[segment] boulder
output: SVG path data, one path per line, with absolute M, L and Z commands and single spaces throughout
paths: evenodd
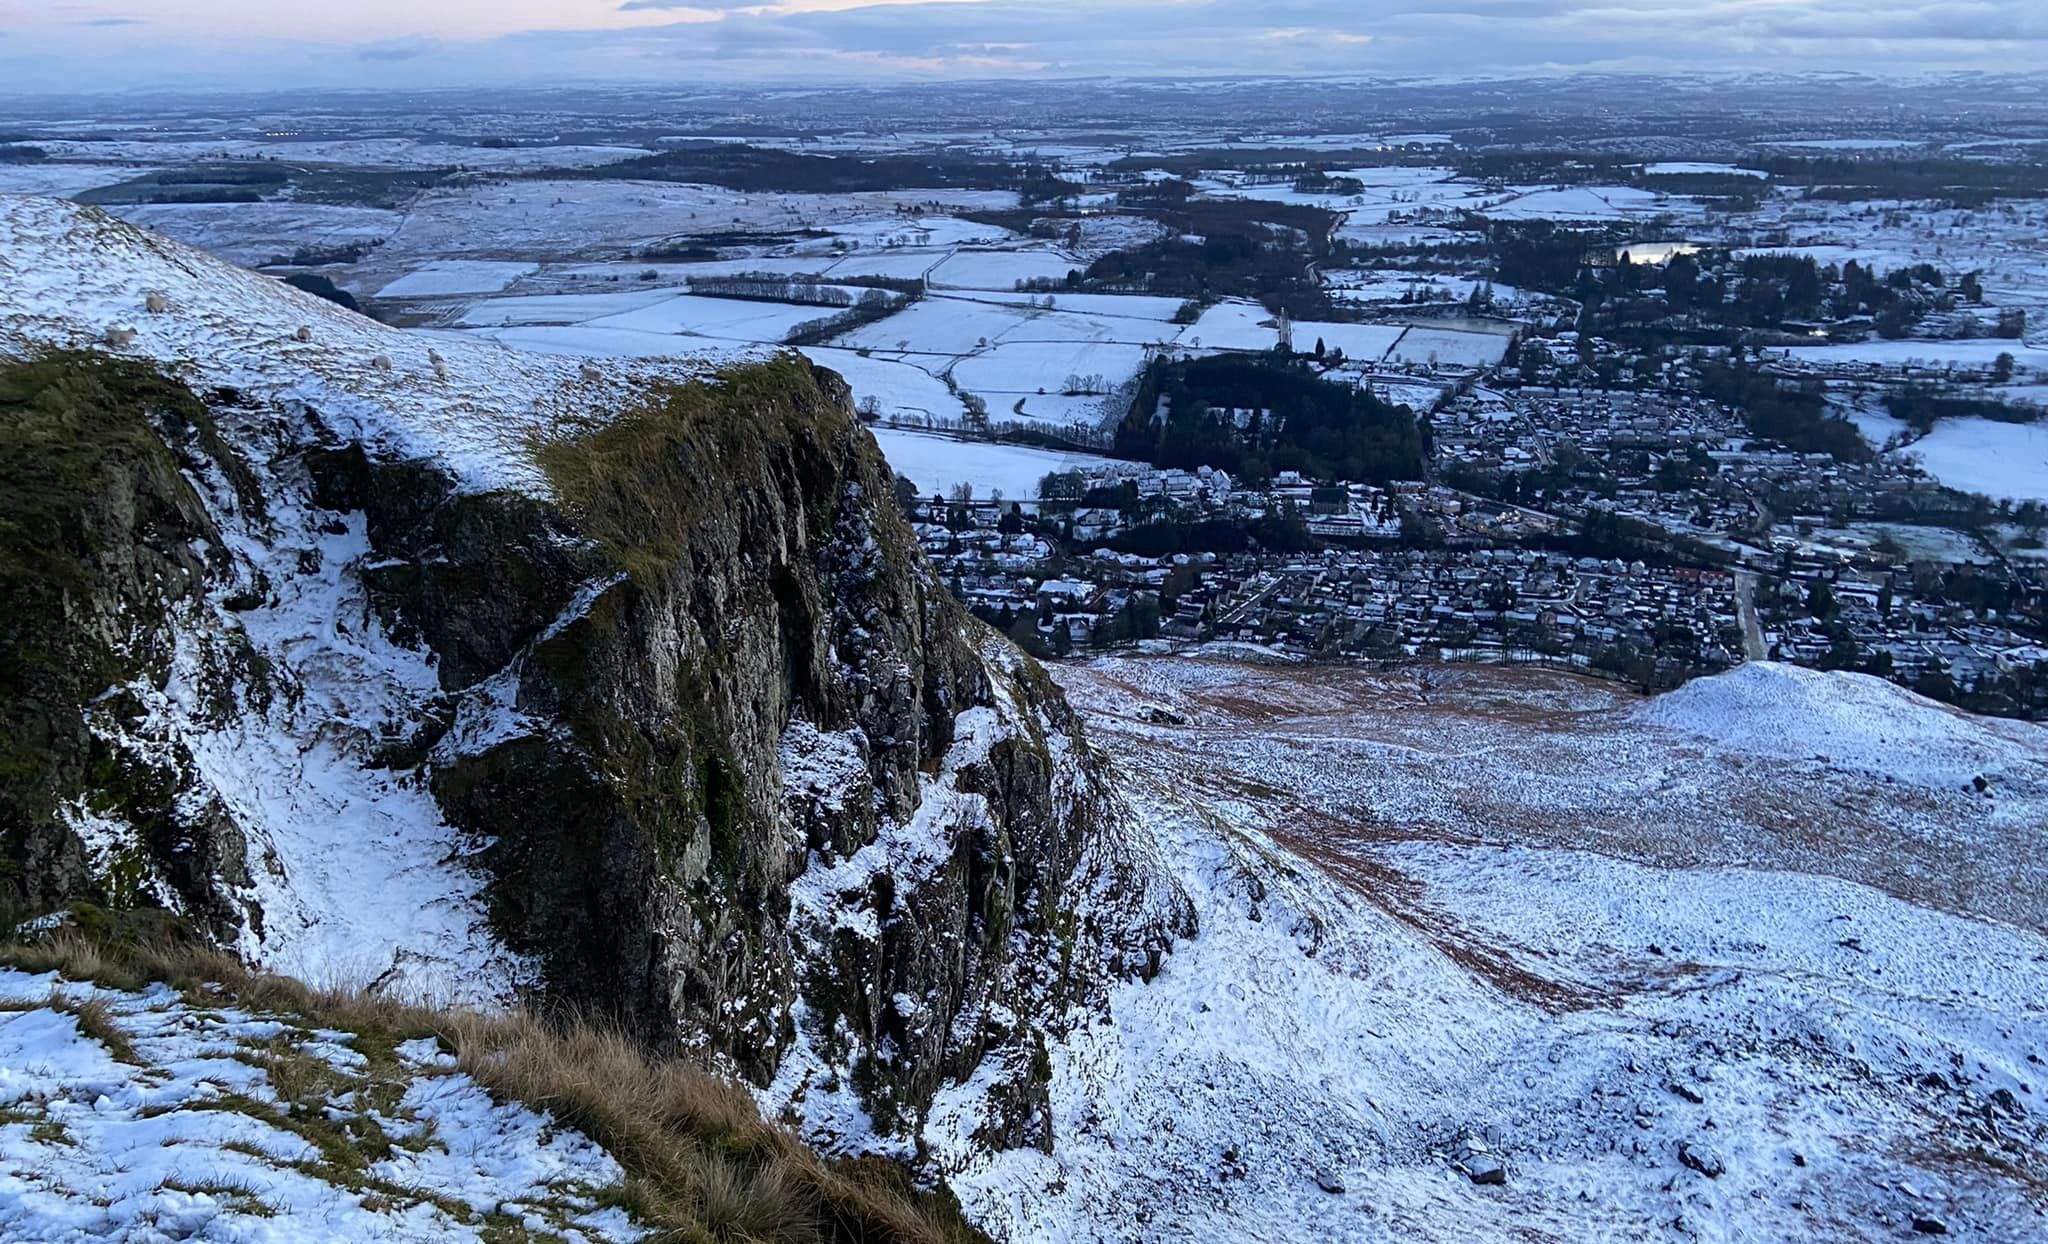
M 1678 1154 L 1681 1164 L 1711 1179 L 1720 1177 L 1727 1170 L 1720 1154 L 1710 1145 L 1688 1141 L 1680 1144 Z
M 1467 1176 L 1475 1185 L 1490 1186 L 1504 1185 L 1508 1179 L 1505 1165 L 1489 1154 L 1474 1154 L 1466 1159 L 1463 1164 Z

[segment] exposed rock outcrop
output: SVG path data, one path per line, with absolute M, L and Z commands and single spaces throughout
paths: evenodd
M 88 356 L 61 356 L 0 370 L 0 912 L 32 913 L 75 898 L 113 905 L 174 904 L 222 937 L 238 926 L 242 915 L 227 894 L 246 881 L 246 842 L 219 804 L 192 792 L 192 756 L 174 743 L 146 750 L 120 741 L 142 712 L 139 697 L 167 684 L 182 628 L 199 616 L 208 584 L 228 571 L 212 509 L 247 512 L 259 508 L 245 467 L 221 438 L 206 404 L 145 366 Z M 231 699 L 266 695 L 262 661 L 239 634 L 220 630 L 204 646 L 222 695 L 192 705 L 200 716 L 228 713 Z
M 393 632 L 420 636 L 461 705 L 432 759 L 433 788 L 454 822 L 488 837 L 493 921 L 512 947 L 538 959 L 551 997 L 617 1011 L 637 1029 L 722 1057 L 763 1083 L 802 1045 L 824 1079 L 843 1067 L 883 1133 L 911 1131 L 942 1084 L 966 1078 L 994 1052 L 1016 1072 L 1000 1143 L 1051 1143 L 1041 1116 L 1044 1025 L 1110 976 L 1153 968 L 1177 924 L 1127 865 L 1115 801 L 1060 694 L 1036 667 L 978 625 L 936 582 L 892 500 L 891 479 L 837 377 L 788 359 L 676 391 L 538 450 L 562 506 L 500 495 L 458 496 L 415 465 L 351 461 L 322 491 L 360 496 L 379 563 L 369 582 Z
M 1120 799 L 1044 671 L 972 619 L 937 583 L 894 504 L 891 477 L 837 378 L 792 358 L 740 369 L 717 382 L 662 388 L 532 446 L 552 494 L 465 488 L 450 468 L 336 436 L 315 410 L 284 402 L 236 423 L 262 440 L 254 472 L 212 428 L 206 404 L 173 382 L 133 411 L 134 455 L 105 469 L 70 503 L 97 549 L 9 637 L 87 636 L 107 658 L 46 685 L 6 689 L 10 715 L 59 704 L 65 732 L 31 781 L 6 781 L 12 897 L 32 911 L 69 898 L 171 905 L 261 957 L 266 919 L 313 923 L 292 894 L 347 866 L 345 841 L 316 867 L 293 851 L 270 803 L 236 788 L 303 773 L 234 775 L 235 753 L 177 715 L 193 695 L 218 701 L 215 726 L 291 733 L 285 755 L 317 754 L 369 783 L 368 794 L 336 797 L 404 867 L 405 808 L 427 808 L 412 849 L 477 877 L 476 938 L 496 941 L 548 1000 L 616 1015 L 646 1036 L 729 1064 L 829 1143 L 914 1155 L 936 1095 L 971 1081 L 977 1097 L 966 1124 L 977 1147 L 1051 1146 L 1046 1043 L 1115 979 L 1149 972 L 1189 920 L 1186 902 L 1142 867 Z M 104 787 L 98 754 L 156 756 L 162 808 L 91 807 L 117 822 L 139 883 L 117 891 L 80 809 Z M 114 686 L 153 679 L 151 728 L 85 723 Z M 394 938 L 392 966 L 454 952 Z M 246 641 L 235 617 L 259 610 L 275 649 Z M 326 642 L 295 634 L 325 610 L 342 635 Z M 300 577 L 324 592 L 289 610 Z M 457 893 L 441 934 L 462 938 Z M 146 369 L 94 359 L 43 366 Z M 257 522 L 268 489 L 285 517 Z M 340 668 L 321 643 L 350 652 Z

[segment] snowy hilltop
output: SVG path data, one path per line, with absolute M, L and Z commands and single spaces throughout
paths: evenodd
M 1756 662 L 1646 702 L 1615 683 L 1543 669 L 1252 663 L 1248 646 L 1041 666 L 970 615 L 929 564 L 845 380 L 792 353 L 595 364 L 381 325 L 82 206 L 7 196 L 0 209 L 0 898 L 14 928 L 0 968 L 0 1233 L 27 1238 L 1108 1241 L 1584 1238 L 1888 1240 L 1919 1232 L 2018 1241 L 2048 1227 L 2048 905 L 2048 729 L 1964 714 L 1873 678 Z

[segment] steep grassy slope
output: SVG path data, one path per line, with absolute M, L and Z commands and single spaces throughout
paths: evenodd
M 517 1013 L 488 1015 L 436 1009 L 349 990 L 320 990 L 257 972 L 158 921 L 136 923 L 86 909 L 76 926 L 0 947 L 0 1055 L 12 1074 L 0 1076 L 0 1234 L 22 1239 L 80 1239 L 160 1232 L 167 1238 L 289 1238 L 294 1240 L 671 1241 L 680 1244 L 950 1243 L 980 1240 L 944 1199 L 912 1191 L 890 1163 L 826 1163 L 760 1116 L 746 1091 L 691 1066 L 653 1057 L 614 1029 Z

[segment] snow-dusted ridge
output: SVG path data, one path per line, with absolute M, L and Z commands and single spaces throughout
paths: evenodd
M 467 488 L 540 491 L 545 487 L 527 452 L 530 437 L 619 402 L 646 380 L 701 377 L 759 351 L 678 349 L 673 359 L 607 364 L 594 371 L 571 359 L 529 354 L 459 334 L 424 334 L 393 329 L 295 288 L 117 219 L 100 209 L 53 198 L 0 194 L 0 354 L 47 348 L 89 348 L 156 361 L 198 388 L 233 387 L 274 402 L 304 402 L 340 436 L 441 463 Z

